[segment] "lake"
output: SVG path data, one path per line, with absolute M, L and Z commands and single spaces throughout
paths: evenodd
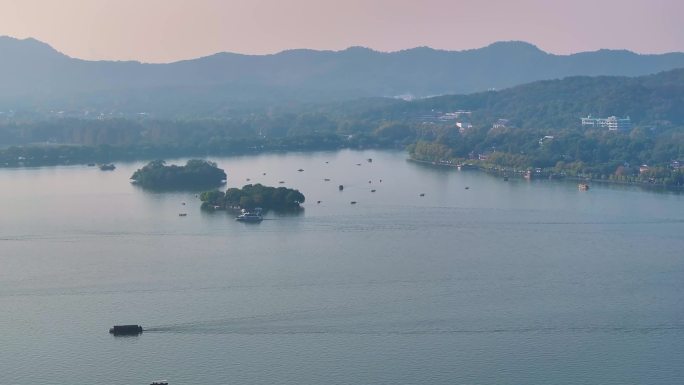
M 228 173 L 227 188 L 252 183 L 298 188 L 307 198 L 302 212 L 283 215 L 268 213 L 260 224 L 238 223 L 228 212 L 202 212 L 195 192 L 150 192 L 130 184 L 128 178 L 144 162 L 120 163 L 109 173 L 87 165 L 0 170 L 0 384 L 23 385 L 149 384 L 153 380 L 168 379 L 170 384 L 664 384 L 684 383 L 684 194 L 658 193 L 631 187 L 593 184 L 588 192 L 578 191 L 576 182 L 504 180 L 480 172 L 428 167 L 406 161 L 403 151 L 347 151 L 211 158 Z M 112 337 L 107 331 L 113 324 L 142 324 L 147 330 L 138 337 Z

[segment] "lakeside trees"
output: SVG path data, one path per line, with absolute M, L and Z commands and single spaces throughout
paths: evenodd
M 675 172 L 674 162 L 684 160 L 684 69 L 637 78 L 609 77 L 578 77 L 534 83 L 505 90 L 466 95 L 443 96 L 408 102 L 387 98 L 370 98 L 343 102 L 300 105 L 285 109 L 262 110 L 255 108 L 228 118 L 197 118 L 189 120 L 163 121 L 150 118 L 90 120 L 67 118 L 47 122 L 0 120 L 0 147 L 0 167 L 106 162 L 121 159 L 149 159 L 165 157 L 227 155 L 279 151 L 333 150 L 343 148 L 407 148 L 414 158 L 433 162 L 475 159 L 488 165 L 512 168 L 540 168 L 566 173 L 625 178 L 646 178 L 649 173 L 641 173 L 637 167 L 643 164 Z M 632 130 L 620 131 L 582 127 L 579 118 L 590 113 L 601 115 L 630 115 L 634 126 Z M 508 119 L 512 125 L 494 128 L 491 123 L 500 118 Z M 453 111 L 467 111 L 460 131 L 456 124 L 458 117 Z M 678 181 L 677 175 L 659 175 L 646 179 Z

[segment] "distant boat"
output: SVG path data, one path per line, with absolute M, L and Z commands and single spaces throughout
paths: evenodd
M 358 203 L 355 201 L 352 201 L 349 203 L 353 205 L 356 204 Z
M 246 178 L 246 181 L 250 181 L 250 178 Z
M 266 175 L 265 171 L 262 175 L 266 176 L 264 175 Z
M 182 205 L 186 205 L 186 202 L 181 202 Z
M 339 191 L 341 191 L 345 188 L 344 187 L 343 185 L 339 185 L 338 188 Z
M 423 197 L 425 196 L 425 193 L 419 193 L 421 194 L 418 196 Z
M 373 182 L 370 180 L 367 182 L 370 184 Z
M 377 191 L 374 189 L 371 190 L 372 194 L 373 193 Z
M 367 160 L 370 164 L 373 160 L 372 158 L 368 158 Z
M 317 204 L 320 204 L 322 202 L 319 200 L 318 199 Z
M 167 385 L 169 384 L 168 381 L 164 380 L 156 380 L 158 381 L 154 381 L 149 385 Z
M 578 184 L 578 189 L 581 191 L 585 191 L 589 190 L 589 185 L 586 183 L 582 183 Z
M 466 186 L 465 189 L 468 190 L 469 188 L 469 186 Z
M 178 213 L 179 217 L 183 217 L 187 216 L 187 213 L 179 213 L 179 215 Z
M 324 181 L 326 181 L 326 182 L 331 180 L 329 178 L 325 178 Z
M 109 333 L 115 335 L 115 336 L 120 335 L 137 335 L 142 334 L 143 330 L 142 326 L 138 325 L 116 325 L 109 329 Z
M 257 223 L 262 221 L 263 219 L 262 212 L 261 208 L 256 208 L 252 211 L 249 211 L 245 210 L 239 215 L 236 218 L 236 220 L 242 222 Z
M 360 166 L 361 166 L 361 163 L 358 163 L 355 165 Z
M 303 172 L 304 170 L 300 168 L 301 169 L 296 170 L 299 172 Z
M 286 181 L 280 181 L 277 183 L 282 184 L 286 183 L 284 182 Z
M 115 165 L 110 163 L 111 164 L 102 164 L 99 166 L 100 170 L 105 171 L 110 171 L 115 169 L 116 167 Z

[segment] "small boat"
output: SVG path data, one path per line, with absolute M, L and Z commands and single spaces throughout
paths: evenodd
M 370 180 L 367 182 L 370 184 L 373 182 Z
M 325 178 L 324 181 L 326 181 L 326 182 L 331 180 L 329 178 Z
M 187 215 L 187 213 L 179 213 L 179 215 L 178 213 L 179 217 L 186 217 Z
M 282 184 L 286 183 L 284 182 L 286 181 L 280 181 L 277 183 Z
M 296 170 L 299 172 L 303 172 L 304 170 L 300 168 L 301 169 Z
M 418 196 L 423 197 L 425 196 L 425 193 L 419 193 L 421 194 Z
M 111 164 L 101 164 L 99 167 L 100 170 L 105 171 L 110 171 L 115 169 L 116 168 L 115 165 L 110 163 Z
M 266 176 L 264 175 L 266 175 L 265 171 L 262 175 Z
M 109 333 L 115 336 L 120 335 L 137 335 L 142 334 L 143 330 L 142 326 L 138 325 L 116 325 L 109 329 Z
M 368 158 L 367 161 L 370 163 L 372 163 L 373 159 L 372 158 Z
M 468 190 L 469 188 L 469 186 L 466 186 L 465 189 Z
M 186 205 L 186 202 L 181 202 L 181 205 Z
M 149 385 L 168 385 L 168 381 L 164 380 L 156 380 L 158 381 L 154 381 Z
M 361 166 L 361 163 L 358 163 L 355 165 L 360 166 Z
M 589 185 L 586 183 L 581 183 L 577 185 L 579 186 L 578 187 L 579 191 L 585 191 L 589 190 Z
M 319 200 L 318 199 L 317 204 L 320 204 L 322 202 Z
M 356 201 L 352 201 L 351 200 L 350 204 L 354 205 L 358 203 Z
M 261 208 L 255 208 L 253 211 L 243 210 L 241 214 L 236 217 L 236 220 L 242 222 L 257 223 L 262 221 L 263 219 L 262 212 Z
M 341 191 L 345 188 L 344 187 L 343 185 L 339 185 L 338 188 L 339 191 Z
M 373 193 L 377 191 L 374 189 L 371 190 L 372 194 Z
M 246 178 L 246 181 L 250 181 L 250 178 Z

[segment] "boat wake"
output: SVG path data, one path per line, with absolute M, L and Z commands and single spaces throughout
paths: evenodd
M 237 319 L 159 326 L 144 329 L 146 333 L 200 334 L 213 335 L 345 335 L 396 336 L 425 335 L 489 334 L 562 334 L 566 333 L 577 334 L 583 333 L 594 334 L 619 333 L 617 334 L 679 333 L 684 332 L 684 324 L 664 325 L 618 326 L 540 327 L 510 327 L 470 328 L 448 327 L 448 325 L 438 325 L 429 326 L 422 323 L 410 323 L 398 324 L 390 322 L 384 323 L 358 322 L 322 323 L 312 320 L 308 322 L 287 322 L 283 320 L 250 320 L 246 318 L 241 320 Z

